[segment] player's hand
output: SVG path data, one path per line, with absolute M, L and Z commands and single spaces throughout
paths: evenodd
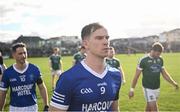
M 43 110 L 44 112 L 48 112 L 49 106 L 47 105 L 45 105 Z
M 122 84 L 123 86 L 126 82 L 126 80 L 122 80 Z
M 130 89 L 129 94 L 129 98 L 130 100 L 133 96 L 134 98 L 134 91 L 131 91 Z
M 176 90 L 180 89 L 179 88 L 179 86 L 176 82 L 175 85 L 174 85 Z

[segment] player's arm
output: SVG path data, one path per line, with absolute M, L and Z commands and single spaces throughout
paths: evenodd
M 63 71 L 63 64 L 61 59 L 60 61 L 60 69 L 62 73 Z
M 176 81 L 175 82 L 166 70 L 164 67 L 161 72 L 164 79 L 174 86 L 177 90 L 179 87 Z
M 56 84 L 56 88 L 51 98 L 50 105 L 50 109 L 48 110 L 53 111 L 67 111 L 71 102 L 72 92 L 72 85 L 70 80 L 73 80 L 68 78 L 72 78 L 70 77 L 69 76 L 64 74 L 64 75 L 62 74 L 60 79 L 58 80 Z
M 49 110 L 51 112 L 66 112 L 68 110 L 63 110 L 50 105 Z
M 142 71 L 142 69 L 141 71 L 138 67 L 136 70 L 136 72 L 133 79 L 131 84 L 131 88 L 129 94 L 129 98 L 133 97 L 134 95 L 134 89 L 136 85 L 140 75 Z
M 120 71 L 122 75 L 122 82 L 123 80 L 122 84 L 124 84 L 126 82 L 125 78 L 124 71 L 122 67 L 122 64 L 119 68 Z
M 117 111 L 115 112 L 121 111 L 119 109 L 119 105 L 118 100 L 117 100 L 113 102 L 112 105 L 112 111 Z
M 4 63 L 3 65 L 4 69 L 7 69 L 7 67 Z
M 1 112 L 3 108 L 5 103 L 6 95 L 7 91 L 4 91 L 0 90 L 0 110 Z
M 51 57 L 49 59 L 49 64 L 50 70 L 52 70 L 52 66 Z
M 40 77 L 37 82 L 38 87 L 40 92 L 40 94 L 43 100 L 44 104 L 44 106 L 48 106 L 49 105 L 48 102 L 48 98 L 47 89 L 44 83 Z
M 0 67 L 0 82 L 2 78 L 2 71 Z

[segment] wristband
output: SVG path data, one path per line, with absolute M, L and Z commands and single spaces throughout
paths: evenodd
M 47 105 L 45 105 L 43 110 L 44 112 L 48 112 L 49 106 Z
M 134 89 L 135 88 L 130 88 L 130 92 L 131 90 L 133 93 Z

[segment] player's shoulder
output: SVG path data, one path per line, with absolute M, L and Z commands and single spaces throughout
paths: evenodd
M 144 56 L 139 59 L 139 62 L 145 61 L 149 59 L 150 59 L 149 54 L 145 54 Z
M 4 72 L 4 73 L 7 72 L 12 72 L 10 71 L 14 70 L 13 65 L 9 66 Z
M 119 61 L 119 59 L 115 57 L 113 59 L 117 61 Z
M 11 66 L 4 70 L 3 75 L 4 76 L 9 77 L 7 76 L 11 75 L 14 70 L 13 65 L 11 65 Z
M 32 63 L 28 63 L 28 64 L 29 67 L 33 67 L 38 68 L 38 66 Z
M 38 72 L 40 68 L 36 65 L 32 63 L 28 63 L 28 69 L 30 69 L 34 71 L 37 71 L 38 69 Z
M 109 76 L 115 80 L 120 81 L 121 81 L 121 77 L 122 75 L 119 69 L 115 68 L 116 67 L 107 66 L 108 71 L 107 75 L 108 73 L 108 77 Z
M 70 79 L 76 79 L 82 75 L 78 75 L 82 73 L 82 67 L 81 63 L 78 63 L 76 64 L 66 71 L 61 74 L 61 78 L 62 77 Z
M 80 53 L 78 52 L 74 54 L 74 57 L 76 57 L 80 56 Z
M 163 60 L 162 54 L 161 56 L 160 54 L 159 59 Z
M 120 74 L 121 74 L 119 69 L 115 68 L 116 67 L 112 67 L 109 65 L 106 66 L 109 73 L 110 72 L 112 74 L 117 74 L 115 75 Z

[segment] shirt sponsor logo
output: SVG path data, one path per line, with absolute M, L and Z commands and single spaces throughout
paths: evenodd
M 19 96 L 30 95 L 31 93 L 30 89 L 31 90 L 32 89 L 34 84 L 28 84 L 30 85 L 25 85 L 12 87 L 12 92 L 17 92 L 18 97 Z
M 110 109 L 113 102 L 114 101 L 101 101 L 103 102 L 99 102 L 88 104 L 82 104 L 82 111 L 88 111 L 86 112 L 91 111 L 102 111 L 109 110 Z
M 81 94 L 86 94 L 93 93 L 92 89 L 90 88 L 82 88 L 80 91 Z
M 161 66 L 157 64 L 153 64 L 150 68 L 152 72 L 157 73 L 161 71 Z

